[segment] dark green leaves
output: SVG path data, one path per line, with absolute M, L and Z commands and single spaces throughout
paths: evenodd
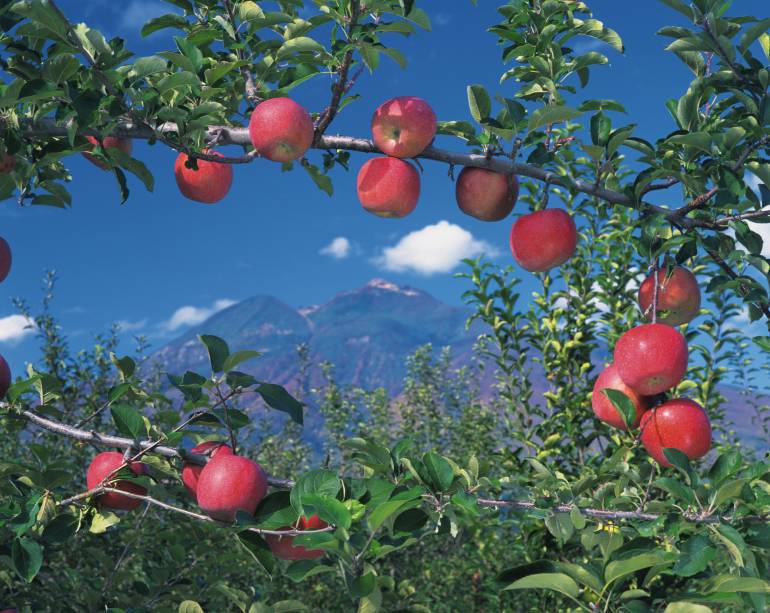
M 127 405 L 113 405 L 110 409 L 114 424 L 120 433 L 133 439 L 139 439 L 146 430 L 144 420 L 138 411 Z
M 321 469 L 316 469 L 303 474 L 296 482 L 291 491 L 290 497 L 291 505 L 299 515 L 304 515 L 303 497 L 307 495 L 316 495 L 332 498 L 336 497 L 341 488 L 341 482 L 336 474 L 330 471 Z
M 485 88 L 481 85 L 471 85 L 467 87 L 468 102 L 470 111 L 473 118 L 478 122 L 489 117 L 491 112 L 491 99 Z
M 11 550 L 11 557 L 14 568 L 19 577 L 28 583 L 32 581 L 39 571 L 42 565 L 43 559 L 43 549 L 37 542 L 28 538 L 19 538 L 14 540 Z
M 211 368 L 214 373 L 223 372 L 225 363 L 229 355 L 229 348 L 226 342 L 222 339 L 218 337 L 209 335 L 202 335 L 198 337 L 206 347 L 209 357 Z
M 680 548 L 680 556 L 672 569 L 673 573 L 680 576 L 687 577 L 694 575 L 705 570 L 714 558 L 717 552 L 716 548 L 712 544 L 709 538 L 703 535 L 695 535 L 686 541 Z
M 631 399 L 622 392 L 614 389 L 607 388 L 602 390 L 602 391 L 616 409 L 618 413 L 621 417 L 626 427 L 630 429 L 634 424 L 636 420 L 636 409 Z
M 256 390 L 261 396 L 268 406 L 272 408 L 286 413 L 290 416 L 292 420 L 301 425 L 303 424 L 303 405 L 286 391 L 282 386 L 276 384 L 266 383 L 260 383 Z
M 535 111 L 531 114 L 528 125 L 528 130 L 533 131 L 544 126 L 551 124 L 569 121 L 576 118 L 581 115 L 581 112 L 568 106 L 546 106 Z

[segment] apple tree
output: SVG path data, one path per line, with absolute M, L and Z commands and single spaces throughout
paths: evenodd
M 575 37 L 591 37 L 623 52 L 622 38 L 578 0 L 507 0 L 489 31 L 503 52 L 499 92 L 469 82 L 467 117 L 438 119 L 429 101 L 407 95 L 365 102 L 354 92 L 358 75 L 391 60 L 407 68 L 399 38 L 430 27 L 429 3 L 405 0 L 166 0 L 170 12 L 145 24 L 141 34 L 166 33 L 168 49 L 143 58 L 84 23 L 73 23 L 54 0 L 11 0 L 0 4 L 0 196 L 9 205 L 70 207 L 68 158 L 79 153 L 115 178 L 122 201 L 129 200 L 128 173 L 152 192 L 155 176 L 132 151 L 140 139 L 175 151 L 174 177 L 183 196 L 206 205 L 222 201 L 235 179 L 232 165 L 273 164 L 276 172 L 298 170 L 332 197 L 331 170 L 357 166 L 356 187 L 364 213 L 403 218 L 419 205 L 421 172 L 450 172 L 462 212 L 505 228 L 513 264 L 501 270 L 484 261 L 468 261 L 466 298 L 483 330 L 476 349 L 480 368 L 494 379 L 492 400 L 474 394 L 468 378 L 419 350 L 412 358 L 402 399 L 338 386 L 330 364 L 313 404 L 328 424 L 324 463 L 314 461 L 299 433 L 310 401 L 244 372 L 257 351 L 233 350 L 220 337 L 201 335 L 211 365 L 209 371 L 160 374 L 139 355 L 118 355 L 115 336 L 102 338 L 93 351 L 73 356 L 62 339 L 48 297 L 35 320 L 44 345 L 43 361 L 14 376 L 0 360 L 3 422 L 0 553 L 3 605 L 21 610 L 283 611 L 302 610 L 550 610 L 651 612 L 766 611 L 770 590 L 770 465 L 766 456 L 735 439 L 721 383 L 737 381 L 754 404 L 760 443 L 770 440 L 770 412 L 761 399 L 770 349 L 770 335 L 746 336 L 734 319 L 770 320 L 770 260 L 754 224 L 770 223 L 770 18 L 737 15 L 726 0 L 661 0 L 681 24 L 658 32 L 693 74 L 678 100 L 665 101 L 672 124 L 654 143 L 636 136 L 621 101 L 591 98 L 590 74 L 609 61 L 600 51 L 576 52 Z M 330 135 L 329 128 L 348 105 L 370 103 L 373 121 L 356 135 Z M 290 96 L 311 78 L 334 74 L 328 97 L 306 110 Z M 0 242 L 0 279 L 11 271 L 13 236 Z M 535 275 L 539 289 L 525 302 L 518 288 L 523 275 Z M 470 576 L 471 589 L 449 579 Z M 547 389 L 534 389 L 538 373 Z

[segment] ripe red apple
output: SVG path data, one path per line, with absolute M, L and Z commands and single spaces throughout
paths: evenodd
M 184 485 L 191 497 L 197 501 L 197 486 L 203 466 L 188 463 L 184 463 L 182 470 L 181 477 Z M 220 453 L 225 454 L 232 454 L 232 449 L 227 445 L 221 442 L 213 441 L 207 441 L 193 447 L 190 451 L 195 454 L 208 455 L 211 459 Z
M 614 352 L 614 361 L 621 379 L 636 392 L 643 395 L 653 395 L 661 393 L 677 385 L 686 374 L 688 358 L 688 347 L 684 336 L 671 326 L 656 323 L 640 325 L 624 333 L 617 342 Z
M 710 422 L 703 408 L 691 399 L 674 399 L 666 402 L 644 414 L 641 421 L 641 440 L 648 453 L 662 466 L 671 466 L 663 452 L 663 448 L 674 448 L 679 450 L 692 460 L 699 459 L 708 453 L 711 447 L 712 433 Z
M 701 296 L 696 277 L 690 271 L 677 265 L 668 277 L 665 270 L 658 270 L 658 313 L 665 311 L 665 315 L 658 315 L 657 321 L 672 326 L 681 325 L 687 323 L 697 316 L 700 310 Z M 640 306 L 647 319 L 652 319 L 652 306 L 655 288 L 655 271 L 645 279 L 640 288 L 638 298 Z
M 232 454 L 219 453 L 208 462 L 199 475 L 197 485 L 197 500 L 201 509 L 213 518 L 223 521 L 233 521 L 238 510 L 252 514 L 267 492 L 267 477 L 260 465 L 245 457 Z
M 308 112 L 300 105 L 289 98 L 280 97 L 266 100 L 257 105 L 250 118 L 249 127 L 249 133 L 252 144 L 261 157 L 274 161 L 286 163 L 301 158 L 312 144 L 314 136 L 314 127 L 312 119 Z
M 265 535 L 265 539 L 274 555 L 280 559 L 287 560 L 316 559 L 324 555 L 324 550 L 311 550 L 299 545 L 293 545 L 294 536 Z M 308 518 L 304 516 L 300 518 L 298 529 L 303 530 L 316 530 L 324 528 L 329 525 L 320 518 L 317 514 Z M 289 530 L 292 528 L 288 526 L 281 528 L 281 530 Z
M 182 194 L 192 200 L 208 204 L 214 204 L 223 199 L 228 193 L 233 181 L 233 170 L 229 164 L 219 163 L 201 159 L 197 159 L 197 171 L 186 166 L 188 155 L 180 152 L 175 162 L 174 171 L 177 184 Z M 203 153 L 219 157 L 225 157 L 216 151 L 203 150 Z
M 436 115 L 428 103 L 419 97 L 409 96 L 404 96 L 391 99 L 380 105 L 374 112 L 371 124 L 374 143 L 382 152 L 390 156 L 404 158 L 417 156 L 431 143 L 435 136 L 437 128 Z
M 592 394 L 592 407 L 596 417 L 612 426 L 624 430 L 628 430 L 622 417 L 603 390 L 612 389 L 624 393 L 632 402 L 636 410 L 636 416 L 632 427 L 637 427 L 643 414 L 649 407 L 649 403 L 647 399 L 636 392 L 623 382 L 615 365 L 610 363 L 600 374 L 595 383 Z
M 96 455 L 88 468 L 86 477 L 88 490 L 100 485 L 104 479 L 124 463 L 123 453 L 113 451 L 111 452 L 103 452 Z M 132 510 L 138 507 L 143 501 L 112 492 L 108 492 L 100 495 L 98 499 L 102 506 L 113 509 L 126 510 Z M 147 495 L 146 488 L 136 483 L 120 480 L 105 485 L 117 489 L 139 495 Z M 134 462 L 127 467 L 136 475 L 142 475 L 146 473 L 146 466 L 140 462 Z
M 560 265 L 572 257 L 575 251 L 577 243 L 577 230 L 573 219 L 567 212 L 561 209 L 546 209 L 522 216 L 513 224 L 510 236 L 510 245 L 512 253 L 517 262 L 525 269 L 531 272 L 543 272 Z
M 0 158 L 0 174 L 7 174 L 13 171 L 15 167 L 16 160 L 14 156 L 8 153 L 4 153 Z
M 4 281 L 7 277 L 10 271 L 12 262 L 12 253 L 9 244 L 4 238 L 0 237 L 0 282 Z
M 378 216 L 398 218 L 406 216 L 413 211 L 417 204 L 420 191 L 420 177 L 418 172 L 412 164 L 393 157 L 377 157 L 369 160 L 363 165 L 358 174 L 357 181 L 358 197 L 364 209 Z
M 120 150 L 129 155 L 131 154 L 132 148 L 132 140 L 111 136 L 107 136 L 102 139 L 102 145 L 105 150 L 112 148 Z M 106 163 L 89 152 L 83 152 L 82 155 L 87 159 L 98 167 L 104 170 L 108 169 L 110 167 Z M 86 136 L 86 139 L 96 148 L 98 144 L 98 139 L 93 136 Z
M 515 175 L 509 175 L 475 167 L 465 167 L 459 174 L 456 185 L 456 198 L 459 208 L 466 214 L 483 221 L 500 221 L 509 215 L 513 209 L 517 200 L 519 192 L 519 184 Z
M 11 384 L 12 380 L 12 374 L 9 366 L 7 362 L 3 356 L 0 356 L 0 399 L 4 398 Z

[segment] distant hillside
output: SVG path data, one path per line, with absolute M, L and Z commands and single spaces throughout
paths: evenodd
M 321 383 L 320 362 L 327 361 L 335 365 L 335 378 L 341 383 L 372 389 L 383 386 L 394 397 L 402 391 L 406 358 L 420 346 L 430 343 L 437 349 L 450 347 L 454 366 L 469 365 L 473 345 L 481 328 L 466 330 L 465 325 L 470 310 L 446 305 L 422 290 L 396 284 L 375 278 L 359 289 L 338 294 L 325 304 L 296 309 L 271 296 L 255 296 L 221 311 L 160 349 L 152 356 L 169 373 L 180 374 L 187 370 L 205 372 L 208 367 L 208 358 L 197 336 L 204 333 L 224 337 L 232 350 L 255 349 L 263 353 L 263 358 L 244 364 L 243 369 L 261 379 L 294 388 L 298 379 L 300 365 L 297 352 L 297 345 L 307 344 L 312 367 L 307 374 L 309 385 Z M 724 386 L 720 389 L 727 399 L 726 412 L 740 439 L 749 447 L 770 448 L 753 423 L 754 412 L 737 389 Z M 546 389 L 546 379 L 536 370 L 533 374 L 533 387 L 538 394 Z M 308 415 L 312 430 L 321 425 L 320 416 Z

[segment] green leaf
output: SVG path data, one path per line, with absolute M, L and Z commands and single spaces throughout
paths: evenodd
M 491 112 L 491 100 L 489 95 L 485 88 L 481 85 L 471 85 L 467 87 L 467 92 L 469 107 L 472 116 L 478 123 L 484 119 L 488 118 Z
M 740 494 L 744 486 L 749 483 L 752 479 L 744 478 L 729 481 L 717 489 L 713 496 L 710 505 L 711 509 L 717 509 L 726 502 L 733 502 Z
M 163 58 L 154 54 L 153 56 L 143 57 L 136 60 L 128 73 L 128 78 L 138 80 L 151 75 L 166 71 L 167 65 L 167 61 Z
M 558 105 L 560 106 L 547 106 L 534 111 L 530 117 L 528 124 L 529 131 L 533 131 L 543 126 L 572 120 L 581 115 L 581 112 L 568 106 Z
M 760 21 L 754 25 L 746 29 L 740 40 L 739 49 L 744 53 L 746 52 L 753 42 L 757 40 L 761 35 L 766 34 L 769 29 L 770 31 L 770 18 L 767 18 Z
M 267 404 L 272 408 L 286 413 L 290 416 L 292 420 L 301 425 L 303 424 L 303 409 L 304 405 L 292 396 L 280 385 L 268 383 L 260 383 L 256 390 Z
M 301 496 L 303 509 L 306 516 L 310 516 L 317 513 L 321 519 L 330 524 L 348 530 L 351 525 L 351 514 L 345 505 L 340 501 L 330 496 L 306 493 Z
M 702 591 L 707 594 L 718 592 L 770 593 L 770 583 L 759 578 L 730 575 L 716 575 L 707 582 Z
M 545 589 L 554 591 L 577 599 L 579 592 L 579 588 L 576 582 L 568 575 L 561 573 L 538 573 L 521 578 L 504 588 L 504 591 L 510 590 L 529 589 Z
M 268 574 L 272 574 L 276 561 L 267 543 L 258 533 L 251 531 L 238 532 L 237 537 L 242 546 L 251 554 L 254 559 Z
M 717 550 L 713 545 L 708 537 L 701 535 L 695 535 L 687 540 L 684 544 L 680 546 L 680 556 L 672 569 L 673 573 L 680 576 L 689 577 L 704 571 L 716 556 Z
M 68 28 L 66 23 L 48 0 L 26 0 L 17 2 L 10 6 L 11 11 L 29 19 L 33 22 L 49 31 L 54 38 L 64 42 L 68 42 Z
M 314 182 L 316 186 L 326 193 L 330 198 L 333 194 L 333 184 L 331 178 L 327 175 L 321 172 L 317 166 L 308 162 L 309 163 L 302 163 L 302 166 Z
M 290 494 L 290 501 L 292 506 L 299 515 L 304 515 L 302 500 L 305 495 L 312 494 L 336 498 L 336 497 L 342 486 L 340 479 L 336 474 L 330 471 L 322 469 L 315 469 L 305 473 L 298 478 Z
M 721 454 L 719 456 L 710 469 L 708 476 L 716 485 L 720 485 L 724 479 L 728 478 L 740 470 L 743 460 L 742 456 L 739 450 L 732 449 Z
M 668 563 L 664 557 L 658 553 L 650 553 L 646 554 L 642 554 L 626 559 L 609 562 L 604 570 L 605 584 L 609 584 L 621 578 L 645 568 Z
M 230 354 L 228 344 L 222 339 L 216 336 L 208 335 L 200 335 L 199 340 L 204 344 L 207 349 L 210 361 L 211 368 L 214 373 L 223 372 L 225 361 Z
M 240 350 L 228 355 L 223 364 L 223 370 L 226 372 L 230 371 L 242 363 L 249 360 L 258 358 L 262 355 L 261 352 L 252 350 Z
M 110 408 L 113 421 L 116 427 L 120 433 L 133 439 L 138 439 L 145 429 L 145 423 L 140 413 L 128 405 L 115 405 Z
M 294 582 L 299 583 L 312 576 L 323 573 L 335 571 L 333 567 L 327 566 L 320 564 L 318 560 L 298 560 L 291 563 L 287 568 L 285 573 L 288 578 Z
M 436 453 L 431 451 L 424 454 L 422 459 L 426 472 L 426 480 L 433 489 L 439 491 L 445 491 L 451 486 L 454 476 L 451 465 L 443 457 Z
M 367 520 L 369 528 L 372 533 L 376 532 L 382 525 L 386 521 L 395 514 L 401 511 L 414 506 L 414 501 L 408 500 L 390 500 L 376 507 L 369 516 Z
M 184 89 L 188 87 L 195 91 L 199 90 L 201 83 L 198 77 L 190 71 L 180 71 L 165 77 L 159 81 L 156 87 L 161 95 L 171 91 Z
M 200 604 L 195 601 L 190 600 L 186 600 L 179 604 L 178 613 L 205 613 L 203 609 Z
M 141 36 L 144 38 L 157 31 L 166 28 L 185 29 L 188 24 L 187 20 L 183 16 L 176 14 L 166 14 L 148 21 L 141 29 Z
M 419 8 L 413 8 L 406 16 L 406 18 L 416 24 L 423 29 L 427 31 L 431 31 L 431 25 L 430 20 L 426 12 Z
M 679 12 L 685 16 L 689 19 L 693 19 L 693 11 L 686 3 L 681 0 L 660 0 L 662 3 Z
M 279 49 L 277 53 L 276 58 L 280 60 L 295 54 L 308 53 L 326 53 L 325 47 L 312 38 L 301 36 L 286 41 Z
M 664 613 L 713 613 L 712 609 L 706 606 L 687 602 L 678 602 L 674 603 L 670 603 L 665 609 Z
M 636 410 L 635 406 L 629 397 L 621 391 L 608 388 L 601 390 L 607 397 L 618 412 L 627 428 L 632 428 L 636 419 Z
M 11 556 L 14 568 L 19 577 L 30 584 L 41 568 L 43 560 L 43 549 L 36 541 L 26 538 L 18 538 L 13 541 Z
M 754 174 L 764 183 L 766 187 L 770 188 L 770 163 L 760 163 L 755 161 L 751 161 L 746 164 L 747 168 Z

